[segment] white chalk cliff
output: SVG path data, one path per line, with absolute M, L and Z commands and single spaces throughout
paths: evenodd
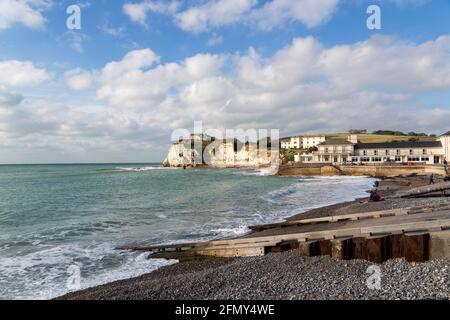
M 212 138 L 206 141 L 200 138 L 194 137 L 190 139 L 177 142 L 171 145 L 167 156 L 163 164 L 167 167 L 196 167 L 203 166 L 217 168 L 250 167 L 248 168 L 270 167 L 278 165 L 279 159 L 278 148 L 274 149 L 266 145 L 253 143 L 243 143 L 235 141 L 217 141 Z

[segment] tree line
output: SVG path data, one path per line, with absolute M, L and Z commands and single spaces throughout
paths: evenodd
M 379 135 L 384 135 L 403 136 L 424 137 L 436 137 L 435 133 L 430 135 L 422 132 L 418 133 L 413 131 L 406 133 L 401 131 L 385 130 L 377 130 L 372 132 L 372 134 Z M 367 134 L 368 130 L 359 130 L 353 129 L 348 131 L 350 132 L 348 133 L 355 134 Z

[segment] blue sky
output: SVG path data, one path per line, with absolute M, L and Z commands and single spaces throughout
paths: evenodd
M 392 128 L 408 131 L 415 130 L 436 133 L 449 130 L 450 108 L 450 30 L 450 0 L 388 0 L 384 1 L 342 0 L 229 0 L 161 1 L 155 0 L 105 1 L 0 0 L 0 70 L 4 72 L 0 78 L 0 163 L 71 162 L 142 162 L 162 160 L 173 130 L 182 127 L 190 128 L 195 120 L 201 120 L 207 128 L 279 128 L 282 135 L 306 132 L 344 131 L 359 125 L 370 130 Z M 66 27 L 66 8 L 73 4 L 80 5 L 82 30 L 69 31 Z M 380 5 L 382 15 L 382 30 L 368 30 L 366 8 L 372 4 Z M 14 72 L 14 82 L 6 72 Z
M 1 59 L 10 59 L 31 60 L 47 66 L 57 64 L 91 68 L 100 67 L 110 61 L 120 59 L 126 52 L 135 47 L 150 48 L 163 57 L 163 61 L 176 61 L 200 52 L 220 53 L 225 52 L 246 51 L 250 45 L 269 55 L 289 43 L 294 37 L 312 35 L 327 45 L 351 43 L 366 39 L 375 33 L 380 34 L 395 35 L 403 39 L 418 42 L 434 39 L 441 35 L 450 33 L 450 1 L 444 0 L 421 2 L 405 0 L 403 5 L 399 5 L 394 1 L 368 1 L 348 0 L 340 2 L 336 12 L 329 21 L 315 28 L 308 28 L 300 23 L 293 22 L 269 31 L 255 31 L 251 26 L 233 25 L 196 34 L 181 30 L 172 21 L 172 16 L 150 12 L 146 21 L 148 27 L 132 22 L 123 11 L 123 5 L 128 1 L 93 1 L 79 2 L 67 0 L 57 2 L 44 14 L 47 20 L 43 29 L 37 30 L 18 25 L 1 31 Z M 82 7 L 82 30 L 73 32 L 87 36 L 83 43 L 83 52 L 78 52 L 70 46 L 72 39 L 65 26 L 67 17 L 66 7 L 75 3 L 80 3 Z M 366 28 L 366 9 L 369 4 L 379 4 L 382 9 L 382 30 L 375 32 Z M 112 36 L 101 30 L 105 26 L 121 32 L 121 36 Z M 223 38 L 222 42 L 214 46 L 208 45 L 208 41 L 216 35 Z M 261 1 L 261 5 L 269 1 Z

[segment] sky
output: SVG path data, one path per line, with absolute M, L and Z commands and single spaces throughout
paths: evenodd
M 195 121 L 202 121 L 204 129 L 279 129 L 281 136 L 304 133 L 346 132 L 350 129 L 417 131 L 438 134 L 450 130 L 450 0 L 200 0 L 188 1 L 166 0 L 84 0 L 0 0 L 0 163 L 64 163 L 159 162 L 164 159 L 174 130 L 185 128 L 191 130 Z M 367 7 L 377 5 L 381 10 L 381 29 L 375 30 L 367 28 Z M 71 15 L 65 10 L 72 5 L 78 5 L 81 13 L 81 29 L 69 30 L 66 22 Z

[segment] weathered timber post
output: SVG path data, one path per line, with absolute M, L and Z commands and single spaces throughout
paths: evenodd
M 367 260 L 371 262 L 380 263 L 386 261 L 386 237 L 384 236 L 381 236 L 377 237 L 370 237 L 366 239 L 366 246 Z
M 366 239 L 364 238 L 354 238 L 352 239 L 351 250 L 350 259 L 360 259 L 364 260 L 367 258 L 366 243 Z
M 331 240 L 321 240 L 311 244 L 311 248 L 310 253 L 311 251 L 311 256 L 327 256 L 325 255 L 331 256 L 332 252 Z
M 450 230 L 446 230 L 448 231 L 434 232 L 430 234 L 429 245 L 429 260 L 446 259 L 450 259 Z
M 299 242 L 298 249 L 300 255 L 303 256 L 308 257 L 312 256 L 312 246 L 317 242 L 313 242 L 308 241 L 304 242 Z
M 404 238 L 404 234 L 397 234 L 395 235 L 391 235 L 387 237 L 387 246 L 386 244 L 387 250 L 387 259 L 394 259 L 401 258 L 405 257 Z
M 332 240 L 331 243 L 331 257 L 336 260 L 345 260 L 350 258 L 352 245 L 352 241 L 350 237 L 348 238 Z
M 404 239 L 405 253 L 405 257 L 407 261 L 412 262 L 424 262 L 429 260 L 429 241 L 430 235 L 426 233 L 412 233 L 408 234 L 405 234 Z

